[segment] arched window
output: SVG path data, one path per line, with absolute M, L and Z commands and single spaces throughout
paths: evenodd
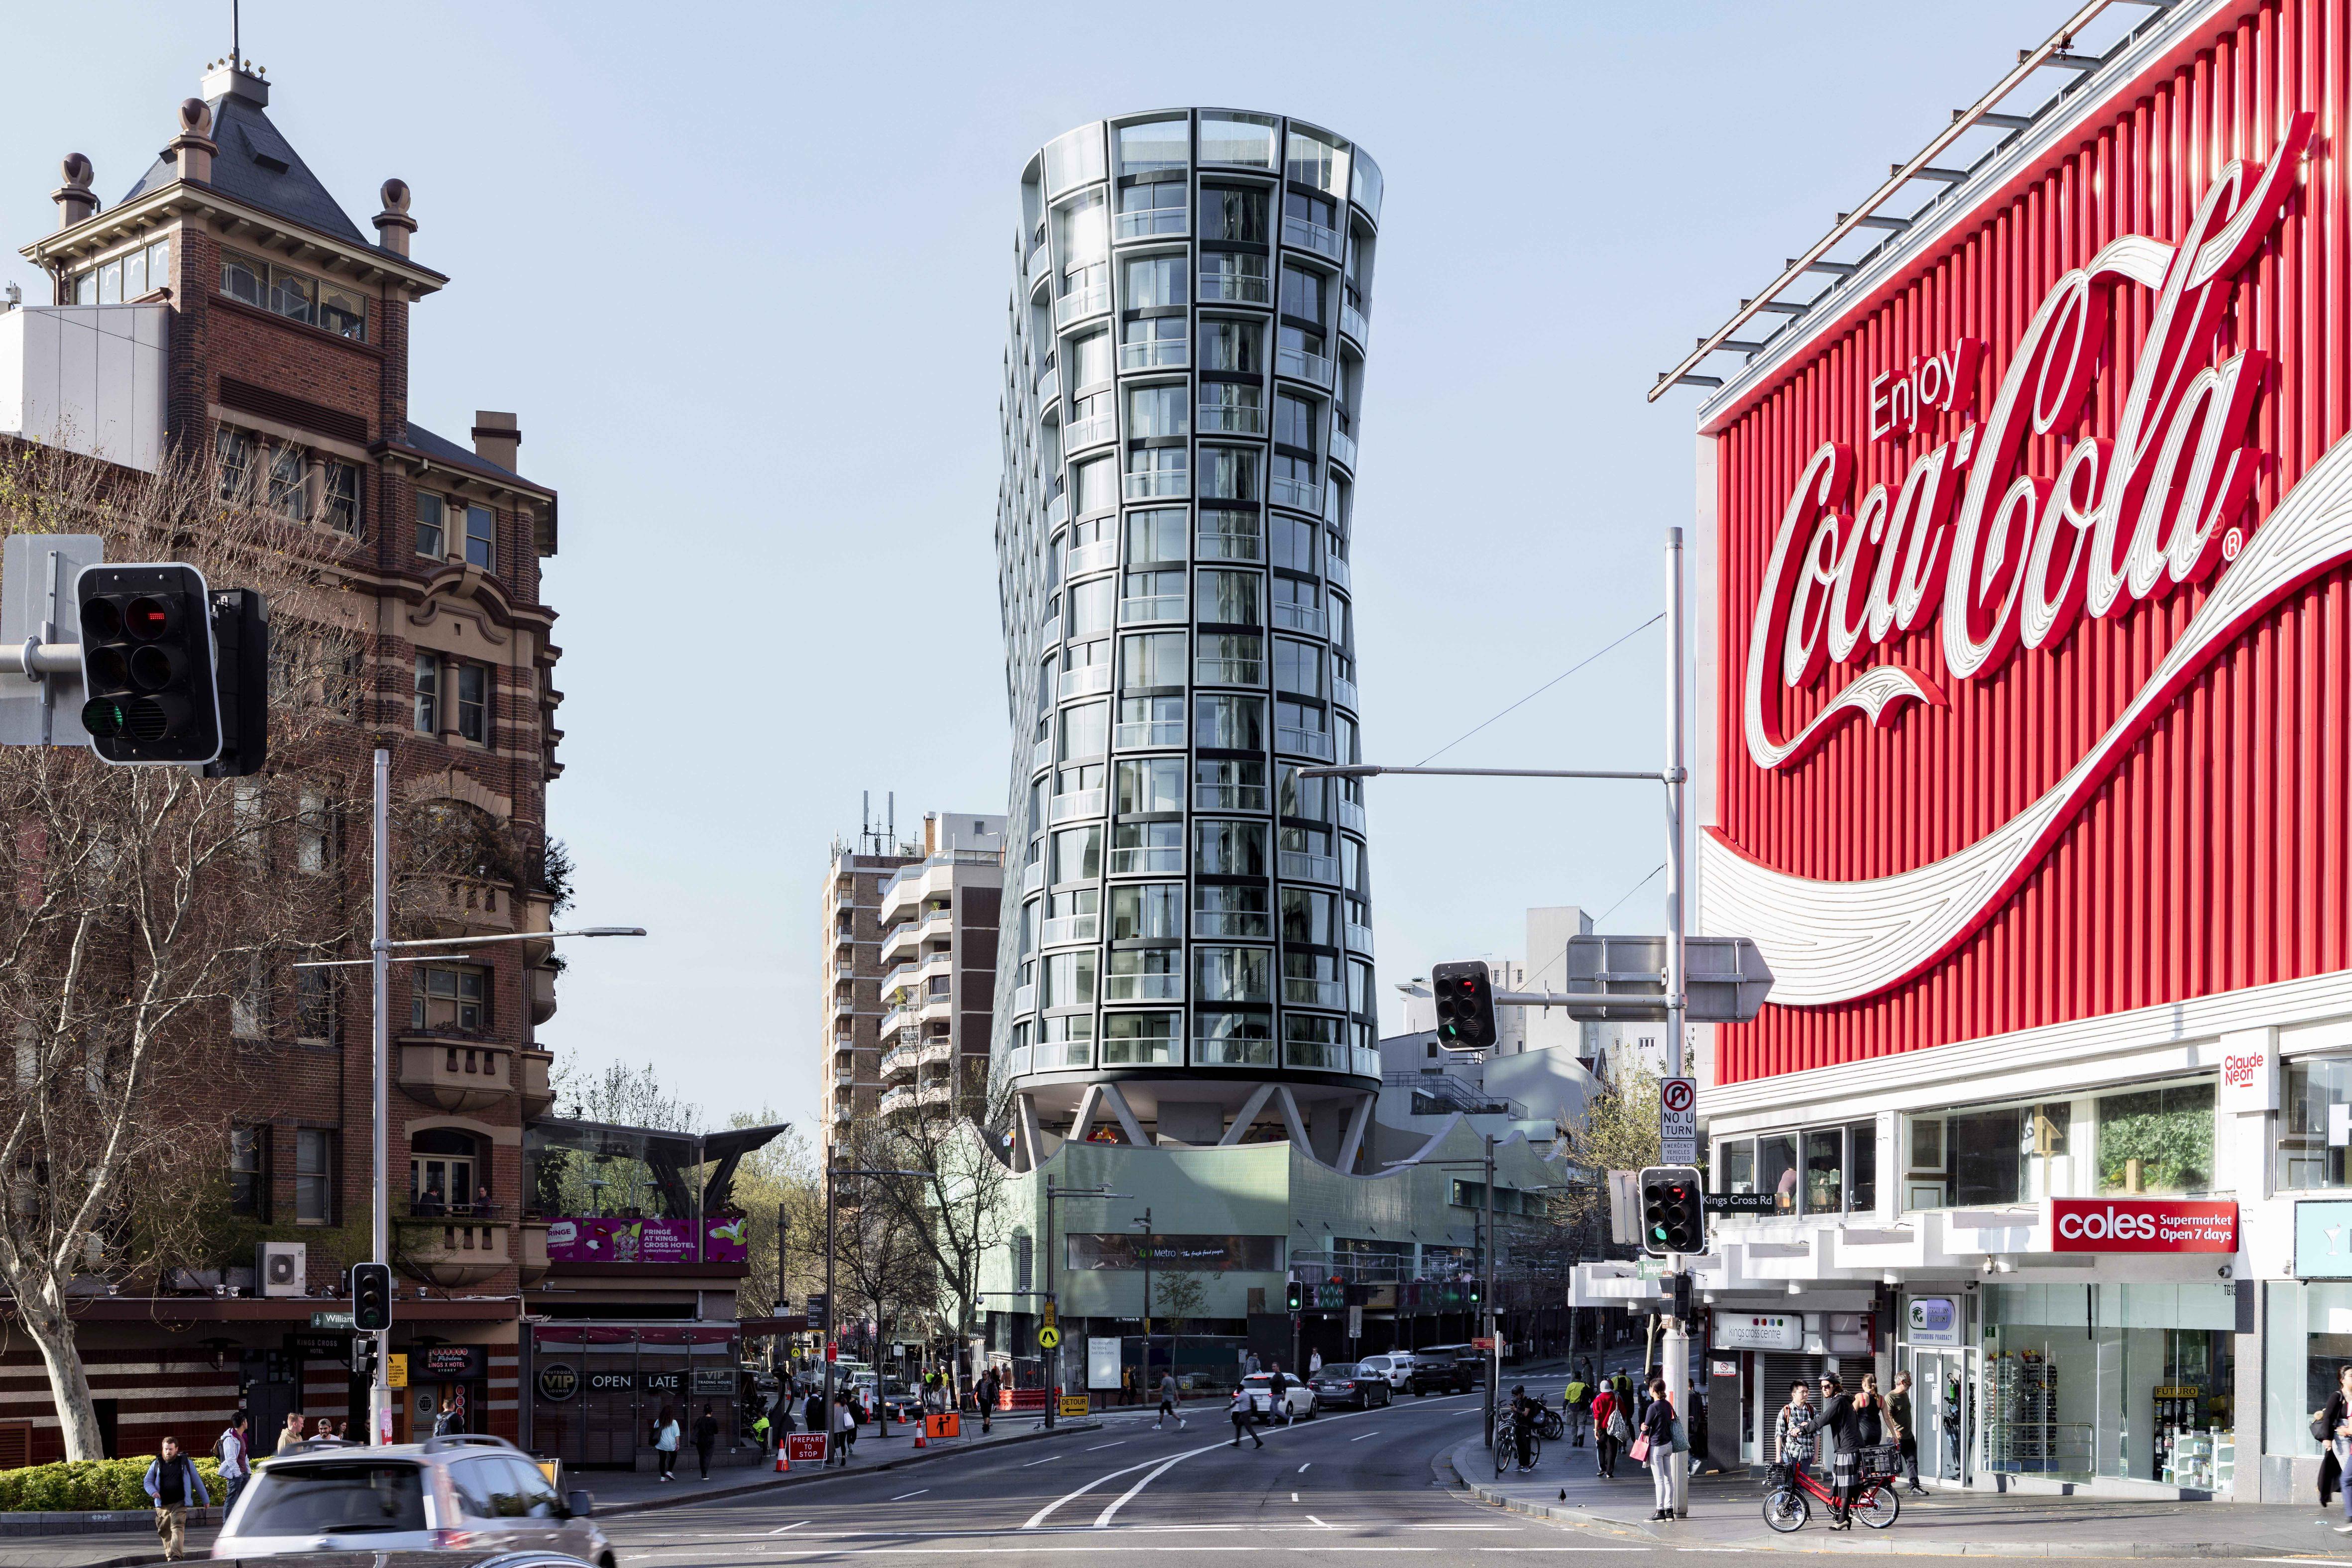
M 488 1162 L 479 1154 L 479 1142 L 473 1134 L 453 1128 L 422 1129 L 411 1133 L 411 1213 L 421 1215 L 476 1215 L 483 1213 L 488 1204 Z

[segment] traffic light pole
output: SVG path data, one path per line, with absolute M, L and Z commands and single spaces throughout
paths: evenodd
M 372 1097 L 372 1146 L 373 1173 L 372 1258 L 378 1265 L 390 1266 L 388 1099 L 391 1072 L 389 1016 L 390 914 L 389 818 L 390 752 L 377 748 L 373 757 L 372 877 L 373 934 L 371 942 L 373 1089 Z M 370 1442 L 372 1446 L 388 1445 L 393 1437 L 389 1356 L 389 1327 L 376 1334 L 376 1364 L 370 1390 Z
M 1685 771 L 1684 763 L 1685 699 L 1683 552 L 1682 531 L 1670 527 L 1666 544 L 1667 754 L 1665 802 L 1668 833 L 1664 898 L 1667 931 L 1665 981 L 1669 1078 L 1685 1077 Z M 1679 1316 L 1670 1316 L 1664 1339 L 1662 1361 L 1669 1395 L 1687 1434 L 1695 1431 L 1689 1377 L 1690 1342 L 1686 1324 Z M 1687 1517 L 1689 1452 L 1672 1455 L 1673 1513 L 1678 1519 Z M 1668 1261 L 1668 1272 L 1677 1276 L 1688 1271 L 1686 1256 L 1675 1253 Z M 1669 1301 L 1680 1294 L 1670 1281 Z
M 1481 1256 L 1483 1328 L 1488 1340 L 1486 1384 L 1484 1413 L 1486 1446 L 1491 1452 L 1496 1444 L 1496 1415 L 1501 1360 L 1499 1339 L 1496 1331 L 1495 1261 L 1498 1245 L 1495 1228 L 1494 1194 L 1495 1179 L 1494 1137 L 1490 1134 L 1483 1137 L 1484 1208 L 1485 1235 Z

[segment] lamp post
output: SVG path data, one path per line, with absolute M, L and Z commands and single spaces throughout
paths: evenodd
M 1142 1322 L 1143 1333 L 1143 1380 L 1148 1386 L 1151 1358 L 1151 1252 L 1152 1232 L 1151 1207 L 1147 1205 L 1140 1218 L 1130 1222 L 1130 1228 L 1139 1228 L 1141 1234 L 1143 1299 Z
M 1044 1204 L 1045 1211 L 1045 1238 L 1047 1245 L 1045 1301 L 1055 1305 L 1056 1316 L 1055 1328 L 1058 1338 L 1058 1300 L 1055 1289 L 1056 1275 L 1055 1257 L 1054 1205 L 1058 1201 L 1073 1197 L 1095 1197 L 1131 1201 L 1131 1194 L 1118 1194 L 1104 1187 L 1090 1189 L 1057 1189 L 1053 1175 L 1044 1176 Z M 1044 1426 L 1050 1429 L 1055 1426 L 1060 1384 L 1055 1369 L 1046 1372 L 1046 1397 Z M 1062 1360 L 1058 1344 L 1051 1349 L 1051 1367 L 1057 1370 Z
M 308 961 L 291 965 L 296 970 L 368 966 L 372 969 L 373 1088 L 372 1097 L 372 1153 L 373 1168 L 372 1259 L 388 1268 L 391 1262 L 388 1100 L 391 1073 L 388 990 L 390 963 L 424 962 L 452 955 L 450 950 L 515 942 L 574 937 L 646 936 L 642 927 L 597 927 L 562 931 L 395 942 L 390 940 L 390 752 L 379 747 L 373 756 L 372 847 L 372 938 L 367 959 Z M 370 1445 L 383 1446 L 391 1441 L 390 1329 L 377 1334 L 376 1369 L 370 1396 Z M 394 950 L 428 949 L 437 952 L 394 957 Z

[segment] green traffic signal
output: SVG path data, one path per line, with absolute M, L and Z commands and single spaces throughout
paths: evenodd
M 121 733 L 127 723 L 128 715 L 126 705 L 115 700 L 100 698 L 91 700 L 85 703 L 80 715 L 84 730 L 93 737 L 112 738 Z

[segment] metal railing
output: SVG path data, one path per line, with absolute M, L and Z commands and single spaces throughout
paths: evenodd
M 1105 414 L 1073 422 L 1064 427 L 1064 451 L 1072 452 L 1098 444 L 1113 441 L 1116 436 L 1116 421 L 1113 416 Z
M 1371 928 L 1347 921 L 1344 929 L 1347 947 L 1349 951 L 1369 956 L 1374 955 Z
M 1196 534 L 1196 558 L 1204 561 L 1218 560 L 1257 562 L 1263 559 L 1262 540 L 1254 521 L 1247 525 L 1246 531 L 1202 526 Z
M 1181 499 L 1190 495 L 1189 470 L 1181 468 L 1129 471 L 1124 475 L 1124 493 L 1127 500 Z
M 1276 726 L 1276 747 L 1278 751 L 1329 761 L 1332 755 L 1331 739 L 1328 733 L 1288 726 Z
M 1024 869 L 1021 886 L 1024 894 L 1040 890 L 1044 884 L 1045 863 L 1040 860 L 1030 862 Z
M 1200 277 L 1201 301 L 1204 303 L 1233 303 L 1268 304 L 1271 298 L 1270 280 L 1266 276 L 1204 268 Z
M 1108 285 L 1099 284 L 1061 295 L 1055 300 L 1055 318 L 1057 325 L 1066 326 L 1070 322 L 1109 310 L 1109 289 Z
M 1351 571 L 1348 558 L 1327 549 L 1324 567 L 1326 578 L 1332 584 L 1342 588 L 1351 588 Z
M 1223 811 L 1265 812 L 1268 802 L 1268 790 L 1265 784 L 1202 783 L 1195 784 L 1194 805 L 1196 810 Z
M 1361 834 L 1367 831 L 1365 806 L 1360 802 L 1342 799 L 1339 805 L 1339 819 L 1340 826 Z
M 1188 208 L 1179 206 L 1139 209 L 1117 213 L 1117 237 L 1126 239 L 1160 236 L 1181 236 L 1187 232 Z
M 1223 940 L 1231 939 L 1266 939 L 1270 933 L 1270 915 L 1262 911 L 1203 910 L 1194 911 L 1192 935 L 1197 939 Z
M 1013 1009 L 1017 1015 L 1034 1012 L 1036 986 L 1034 982 L 1028 984 L 1016 986 L 1013 994 Z
M 1101 539 L 1087 544 L 1068 549 L 1065 558 L 1064 574 L 1066 580 L 1117 565 L 1118 558 L 1118 546 L 1117 539 Z
M 1109 873 L 1113 875 L 1148 874 L 1171 874 L 1182 871 L 1182 847 L 1179 846 L 1115 847 L 1109 850 Z
M 1118 749 L 1126 750 L 1183 746 L 1185 742 L 1185 722 L 1180 720 L 1126 721 L 1115 725 L 1114 742 Z
M 1359 708 L 1357 684 L 1351 679 L 1335 674 L 1332 679 L 1332 699 L 1340 705 L 1351 709 Z
M 1315 252 L 1336 261 L 1342 260 L 1344 254 L 1344 238 L 1337 229 L 1298 216 L 1286 216 L 1283 221 L 1283 237 L 1286 244 Z
M 1189 340 L 1181 337 L 1170 339 L 1158 338 L 1123 342 L 1120 346 L 1120 367 L 1126 371 L 1184 368 L 1189 364 Z
M 1079 942 L 1090 942 L 1098 940 L 1099 914 L 1091 913 L 1049 918 L 1040 923 L 1040 946 L 1055 946 Z
M 1325 635 L 1327 623 L 1326 612 L 1319 605 L 1291 601 L 1276 600 L 1272 606 L 1272 623 L 1277 628 L 1298 631 L 1318 636 Z
M 1100 816 L 1104 813 L 1106 792 L 1100 788 L 1070 792 L 1053 796 L 1049 807 L 1049 821 L 1058 823 L 1074 818 Z
M 1202 435 L 1236 435 L 1259 436 L 1265 433 L 1264 409 L 1258 405 L 1240 404 L 1204 403 L 1199 405 L 1199 430 Z
M 1195 660 L 1194 679 L 1197 684 L 1243 685 L 1256 686 L 1264 684 L 1263 660 L 1259 658 L 1203 657 Z
M 1369 337 L 1369 323 L 1365 313 L 1354 304 L 1343 301 L 1340 313 L 1340 330 L 1355 339 L 1360 345 L 1368 346 Z
M 1285 880 L 1308 880 L 1330 884 L 1339 881 L 1339 868 L 1336 858 L 1305 851 L 1283 850 L 1278 853 L 1278 872 Z
M 1275 503 L 1310 512 L 1319 511 L 1322 502 L 1322 488 L 1314 482 L 1284 476 L 1276 476 L 1268 482 L 1268 499 Z
M 1286 1004 L 1339 1010 L 1344 1004 L 1344 987 L 1341 982 L 1286 975 L 1284 982 L 1284 1000 Z
M 1107 660 L 1061 671 L 1058 678 L 1057 689 L 1059 697 L 1064 699 L 1106 691 L 1111 688 L 1111 666 Z
M 1276 1042 L 1271 1038 L 1194 1037 L 1192 1058 L 1194 1065 L 1217 1066 L 1275 1066 L 1276 1061 Z
M 1352 469 L 1357 464 L 1358 445 L 1354 437 L 1339 427 L 1335 422 L 1329 439 L 1329 457 Z
M 1031 768 L 1033 772 L 1050 766 L 1054 760 L 1054 750 L 1051 737 L 1039 739 L 1033 746 Z
M 1048 499 L 1045 510 L 1048 528 L 1056 528 L 1067 522 L 1071 511 L 1068 493 L 1066 489 Z
M 1181 622 L 1186 618 L 1185 595 L 1178 594 L 1124 598 L 1120 601 L 1118 619 L 1121 625 L 1163 622 Z
M 1332 362 L 1330 356 L 1287 346 L 1278 346 L 1276 354 L 1276 369 L 1278 374 L 1307 381 L 1327 389 L 1331 385 Z
M 1106 1002 L 1134 1001 L 1181 1001 L 1183 994 L 1182 975 L 1179 973 L 1111 974 L 1103 976 L 1104 998 Z

